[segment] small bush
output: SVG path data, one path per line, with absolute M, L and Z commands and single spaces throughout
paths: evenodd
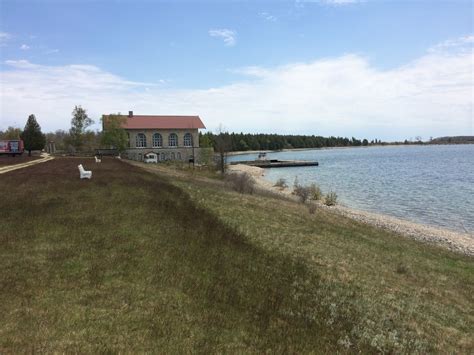
M 310 195 L 310 191 L 309 187 L 306 187 L 299 185 L 295 187 L 293 193 L 297 196 L 298 196 L 301 202 L 304 203 L 309 199 Z
M 320 188 L 320 187 L 313 183 L 309 186 L 310 194 L 310 199 L 315 200 L 321 200 L 322 196 L 322 192 Z
M 288 187 L 288 185 L 286 179 L 282 178 L 279 178 L 275 184 L 274 186 L 277 187 L 284 189 Z
M 232 173 L 226 176 L 227 181 L 234 190 L 242 194 L 246 193 L 251 195 L 254 191 L 255 187 L 255 182 L 253 178 L 247 173 Z
M 309 203 L 308 208 L 309 213 L 311 214 L 315 214 L 317 209 L 317 208 L 316 204 L 312 203 Z
M 337 197 L 338 197 L 336 193 L 334 192 L 328 192 L 330 193 L 326 194 L 324 204 L 327 206 L 332 206 L 336 205 L 337 201 Z
M 293 183 L 293 190 L 295 190 L 299 187 L 301 187 L 300 183 L 299 185 L 298 177 L 296 176 Z

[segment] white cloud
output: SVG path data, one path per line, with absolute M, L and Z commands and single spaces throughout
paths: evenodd
M 55 54 L 60 52 L 60 50 L 58 49 L 49 49 L 51 50 L 47 50 L 43 53 L 46 54 Z
M 4 63 L 9 66 L 18 69 L 36 69 L 41 67 L 38 65 L 33 64 L 26 60 L 6 60 Z
M 213 29 L 208 32 L 211 37 L 217 37 L 223 39 L 224 42 L 226 46 L 231 46 L 235 45 L 236 41 L 236 32 L 232 30 L 226 29 Z
M 259 16 L 267 21 L 273 22 L 277 21 L 277 17 L 267 12 L 263 12 L 259 13 Z
M 12 37 L 11 34 L 4 32 L 0 32 L 0 46 L 1 46 L 5 45 L 8 40 Z
M 22 44 L 20 47 L 21 50 L 29 50 L 30 48 L 31 47 L 25 44 Z
M 441 52 L 454 49 L 467 51 L 472 49 L 474 45 L 474 35 L 467 35 L 469 36 L 464 36 L 456 39 L 452 39 L 444 41 L 430 48 L 428 52 Z
M 82 104 L 95 119 L 104 113 L 133 111 L 144 114 L 199 114 L 209 129 L 213 130 L 221 123 L 232 131 L 267 132 L 336 135 L 389 139 L 403 139 L 419 135 L 425 138 L 431 136 L 472 134 L 473 117 L 474 57 L 472 51 L 454 50 L 450 47 L 444 51 L 430 52 L 414 61 L 390 70 L 378 70 L 363 56 L 351 54 L 301 63 L 294 63 L 274 68 L 249 67 L 232 70 L 244 76 L 240 80 L 230 85 L 198 90 L 177 90 L 158 84 L 131 82 L 91 65 L 46 66 L 33 64 L 24 60 L 4 62 L 9 68 L 0 73 L 1 102 L 0 117 L 0 129 L 27 118 L 30 113 L 35 113 L 45 131 L 69 127 L 70 113 L 74 105 Z

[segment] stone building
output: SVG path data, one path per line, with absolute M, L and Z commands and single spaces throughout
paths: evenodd
M 134 115 L 133 111 L 129 111 L 129 116 L 124 116 L 124 122 L 121 126 L 126 130 L 128 137 L 128 147 L 124 153 L 124 156 L 129 159 L 141 161 L 144 159 L 144 155 L 152 152 L 158 154 L 158 161 L 179 160 L 187 162 L 194 158 L 196 162 L 199 162 L 204 149 L 208 152 L 209 148 L 199 148 L 199 129 L 204 129 L 205 127 L 199 116 L 173 116 L 151 115 Z

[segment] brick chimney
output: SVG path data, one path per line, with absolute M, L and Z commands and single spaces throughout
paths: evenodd
M 128 117 L 131 118 L 133 117 L 133 111 L 129 111 Z

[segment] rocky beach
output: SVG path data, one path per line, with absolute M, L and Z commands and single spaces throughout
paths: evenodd
M 467 233 L 462 233 L 436 227 L 420 224 L 386 215 L 373 213 L 347 207 L 339 204 L 335 206 L 326 206 L 320 201 L 313 201 L 309 203 L 317 204 L 318 208 L 326 209 L 347 217 L 359 222 L 365 223 L 389 230 L 414 239 L 425 242 L 438 245 L 449 250 L 471 256 L 474 256 L 474 235 Z M 242 164 L 238 164 L 229 166 L 229 173 L 246 173 L 252 176 L 258 189 L 272 192 L 294 200 L 299 199 L 293 193 L 292 187 L 283 188 L 275 186 L 271 181 L 265 179 L 265 169 L 249 166 Z

